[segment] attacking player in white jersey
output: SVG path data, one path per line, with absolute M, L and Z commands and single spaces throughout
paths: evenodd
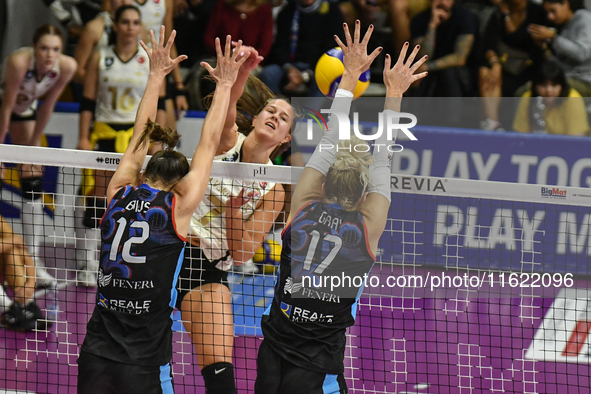
M 43 25 L 34 32 L 33 47 L 26 47 L 15 51 L 7 58 L 4 64 L 1 81 L 0 134 L 0 143 L 3 143 L 9 130 L 12 144 L 35 146 L 40 146 L 41 135 L 54 110 L 54 106 L 65 87 L 75 73 L 77 65 L 75 60 L 68 56 L 62 54 L 63 42 L 60 30 L 50 25 Z M 42 191 L 42 167 L 37 165 L 22 165 L 19 170 L 24 202 L 22 209 L 23 236 L 37 267 L 37 285 L 48 285 L 53 282 L 53 278 L 47 274 L 40 259 L 38 249 L 42 241 L 43 231 L 43 207 L 41 201 Z M 37 99 L 44 95 L 43 104 L 38 106 Z
M 92 55 L 85 78 L 84 93 L 80 108 L 80 125 L 78 149 L 123 153 L 126 149 L 133 132 L 133 126 L 138 106 L 145 89 L 149 74 L 148 54 L 138 45 L 138 37 L 142 28 L 139 10 L 134 5 L 125 5 L 118 8 L 115 14 L 113 26 L 116 36 L 116 42 L 114 46 L 99 49 Z M 112 172 L 102 171 L 95 171 L 94 176 L 86 170 L 81 192 L 86 202 L 77 205 L 86 207 L 83 214 L 79 212 L 76 219 L 79 243 L 77 247 L 77 259 L 79 266 L 78 283 L 82 285 L 94 285 L 98 261 L 96 257 L 98 235 L 97 225 L 104 212 L 106 191 Z M 90 132 L 93 115 L 95 119 L 93 133 Z M 159 104 L 159 109 L 163 109 L 162 99 Z
M 202 374 L 207 394 L 236 394 L 232 360 L 234 337 L 231 295 L 227 282 L 228 270 L 232 264 L 240 265 L 252 258 L 260 247 L 284 205 L 284 190 L 282 185 L 262 182 L 244 182 L 238 179 L 214 179 L 210 180 L 207 192 L 191 220 L 189 242 L 179 279 L 177 307 L 181 310 L 185 329 L 190 335 L 196 350 L 197 362 Z M 232 90 L 231 100 L 221 140 L 216 152 L 215 160 L 267 164 L 289 146 L 292 122 L 295 116 L 287 99 L 277 98 L 256 78 L 249 78 L 250 73 L 263 59 L 253 47 L 242 47 L 242 51 L 250 56 L 241 68 Z M 258 98 L 243 92 L 248 79 L 252 89 L 261 93 Z

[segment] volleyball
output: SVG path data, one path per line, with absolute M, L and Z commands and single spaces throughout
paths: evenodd
M 260 248 L 253 257 L 253 262 L 258 265 L 261 266 L 264 273 L 274 273 L 276 269 L 280 262 L 281 254 L 281 245 L 273 240 L 265 240 Z
M 315 77 L 317 85 L 323 94 L 331 98 L 333 98 L 336 92 L 342 76 L 344 72 L 343 53 L 339 46 L 331 49 L 321 56 L 315 67 Z M 361 96 L 366 90 L 370 82 L 370 71 L 366 70 L 360 77 L 354 91 L 354 96 L 357 97 Z

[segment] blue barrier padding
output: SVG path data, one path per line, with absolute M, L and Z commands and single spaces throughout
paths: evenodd
M 79 113 L 79 103 L 75 102 L 57 102 L 54 110 L 55 112 L 70 113 Z M 196 111 L 190 110 L 186 112 L 186 117 L 191 118 L 205 118 L 207 111 Z

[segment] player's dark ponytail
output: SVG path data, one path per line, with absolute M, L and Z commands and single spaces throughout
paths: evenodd
M 185 156 L 181 153 L 174 150 L 180 138 L 180 136 L 177 131 L 167 127 L 163 127 L 156 123 L 148 119 L 145 129 L 135 147 L 134 152 L 144 146 L 149 141 L 162 143 L 165 148 L 155 153 L 150 160 L 148 164 L 144 175 L 145 179 L 171 186 L 175 184 L 189 172 L 189 165 Z
M 145 129 L 137 143 L 134 149 L 134 152 L 141 148 L 145 147 L 145 144 L 151 142 L 160 142 L 167 148 L 173 149 L 177 146 L 180 136 L 177 131 L 167 127 L 163 127 L 157 123 L 154 122 L 148 119 Z

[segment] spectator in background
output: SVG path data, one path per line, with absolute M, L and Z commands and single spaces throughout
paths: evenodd
M 342 13 L 345 21 L 349 27 L 349 31 L 352 37 L 354 35 L 355 21 L 360 20 L 360 24 L 362 31 L 367 30 L 370 25 L 374 25 L 374 31 L 368 44 L 368 51 L 372 51 L 380 46 L 385 49 L 372 64 L 371 70 L 371 82 L 376 82 L 381 83 L 383 80 L 383 70 L 385 57 L 385 53 L 396 52 L 395 45 L 396 30 L 392 36 L 393 29 L 389 26 L 390 22 L 389 9 L 390 5 L 387 0 L 349 0 L 338 4 Z M 407 41 L 410 34 L 405 35 Z
M 591 12 L 582 8 L 582 0 L 544 0 L 543 4 L 548 16 L 548 19 L 559 27 L 559 31 L 547 27 L 533 24 L 529 26 L 529 31 L 534 39 L 542 45 L 550 48 L 564 69 L 570 85 L 574 88 L 584 97 L 591 97 Z
M 267 66 L 263 68 L 260 78 L 275 94 L 284 94 L 292 96 L 322 96 L 316 84 L 313 71 L 318 60 L 322 54 L 334 46 L 334 34 L 342 34 L 343 16 L 337 4 L 324 0 L 297 0 L 287 4 L 277 17 L 275 42 L 268 60 Z
M 477 19 L 469 10 L 452 0 L 432 0 L 432 5 L 430 9 L 419 14 L 411 20 L 411 34 L 414 45 L 421 45 L 420 56 L 428 55 L 429 59 L 417 72 L 429 71 L 429 75 L 421 81 L 412 94 L 421 97 L 456 97 L 471 96 L 473 87 L 471 72 L 466 65 L 474 43 L 477 32 Z
M 497 5 L 497 10 L 491 18 L 485 30 L 483 42 L 484 62 L 479 71 L 479 90 L 482 97 L 486 120 L 481 123 L 481 128 L 488 130 L 497 130 L 502 128 L 499 118 L 499 108 L 502 97 L 514 97 L 517 89 L 529 81 L 536 65 L 540 65 L 544 58 L 544 50 L 536 44 L 528 30 L 529 24 L 548 25 L 545 11 L 542 7 L 527 0 L 501 0 Z
M 390 23 L 392 31 L 392 37 L 395 47 L 395 52 L 400 52 L 404 43 L 411 40 L 410 25 L 413 18 L 417 15 L 427 10 L 432 6 L 429 0 L 388 0 L 388 6 Z
M 189 58 L 183 62 L 184 67 L 191 68 L 205 57 L 206 51 L 203 39 L 207 25 L 207 22 L 210 18 L 217 0 L 175 0 L 174 11 L 174 26 L 178 33 L 175 40 L 175 44 L 179 53 L 186 54 Z
M 560 65 L 555 60 L 548 60 L 541 65 L 532 80 L 532 89 L 525 93 L 521 99 L 513 126 L 514 130 L 521 132 L 527 132 L 572 135 L 586 135 L 590 129 L 584 101 L 579 92 L 570 86 Z
M 266 57 L 271 50 L 273 42 L 273 25 L 272 6 L 265 0 L 217 0 L 215 7 L 213 11 L 205 32 L 204 39 L 205 46 L 209 55 L 215 55 L 215 38 L 230 35 L 233 37 L 238 37 L 247 45 L 255 48 L 258 52 L 260 56 Z

